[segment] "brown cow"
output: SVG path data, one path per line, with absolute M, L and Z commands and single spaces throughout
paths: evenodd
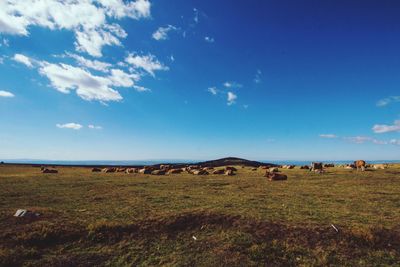
M 125 172 L 128 174 L 135 173 L 139 172 L 138 171 L 138 169 L 136 168 L 127 168 Z
M 212 174 L 217 175 L 224 174 L 225 172 L 225 170 L 223 169 L 216 169 L 218 170 L 214 170 L 212 173 Z
M 99 168 L 94 168 L 93 167 L 92 172 L 100 172 L 103 171 Z
M 151 174 L 152 173 L 152 169 L 144 167 L 145 168 L 140 169 L 138 172 L 138 173 L 143 174 Z
M 335 165 L 331 163 L 326 163 L 328 164 L 324 164 L 324 167 L 327 168 L 335 167 Z
M 267 171 L 265 175 L 263 175 L 269 179 L 269 181 L 278 181 L 287 180 L 287 175 L 286 175 L 282 173 L 275 173 L 277 172 L 272 173 L 268 171 Z
M 310 171 L 318 172 L 322 172 L 323 170 L 323 163 L 321 162 L 313 162 L 311 163 L 311 167 Z
M 271 173 L 278 172 L 279 172 L 279 169 L 276 167 L 272 167 L 267 170 L 267 171 Z
M 179 174 L 183 172 L 183 170 L 181 169 L 170 169 L 168 172 L 168 174 Z
M 102 172 L 107 173 L 112 173 L 116 172 L 117 169 L 113 167 L 111 168 L 104 168 L 102 171 Z
M 58 171 L 54 169 L 48 169 L 46 168 L 42 170 L 42 173 L 58 173 Z
M 233 171 L 237 171 L 237 169 L 235 167 L 227 166 L 225 168 L 226 171 L 230 170 Z
M 165 175 L 166 173 L 166 171 L 164 170 L 154 170 L 150 173 L 153 175 Z
M 191 174 L 196 175 L 208 175 L 209 173 L 207 171 L 203 170 L 195 170 L 191 172 Z
M 382 169 L 386 169 L 387 168 L 387 164 L 374 164 L 373 167 L 375 170 Z
M 358 161 L 354 161 L 354 164 L 357 169 L 357 171 L 362 170 L 360 171 L 365 171 L 366 162 L 363 160 L 356 160 Z
M 227 170 L 226 169 L 224 175 L 231 176 L 235 175 L 234 171 L 230 169 Z

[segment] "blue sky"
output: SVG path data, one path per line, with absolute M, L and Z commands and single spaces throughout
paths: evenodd
M 65 160 L 83 160 L 208 159 L 231 156 L 260 160 L 281 160 L 400 159 L 400 4 L 395 1 L 208 1 L 145 1 L 100 0 L 74 1 L 24 1 L 0 1 L 0 158 L 7 159 L 27 158 Z

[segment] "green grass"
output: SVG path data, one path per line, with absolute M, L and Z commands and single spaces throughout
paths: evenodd
M 41 174 L 39 168 L 2 165 L 0 172 L 0 265 L 7 266 L 160 266 L 261 266 L 400 266 L 400 165 L 394 165 L 385 170 L 359 172 L 331 167 L 326 174 L 314 174 L 304 170 L 283 170 L 288 176 L 288 181 L 270 182 L 262 177 L 263 172 L 239 167 L 238 175 L 229 177 L 220 175 L 196 176 L 185 174 L 158 176 L 118 173 L 114 174 L 94 173 L 85 168 L 59 167 L 59 174 Z M 30 209 L 44 214 L 38 219 L 13 218 L 13 214 L 18 208 Z M 331 224 L 340 229 L 338 233 L 332 228 Z

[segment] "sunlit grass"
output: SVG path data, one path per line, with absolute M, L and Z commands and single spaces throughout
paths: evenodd
M 161 265 L 255 265 L 264 264 L 288 266 L 293 265 L 360 265 L 399 264 L 400 248 L 389 242 L 399 234 L 398 229 L 400 218 L 400 165 L 395 165 L 386 170 L 360 172 L 330 167 L 326 174 L 315 174 L 302 169 L 284 170 L 289 179 L 281 182 L 269 182 L 263 177 L 264 171 L 238 167 L 238 174 L 234 176 L 213 175 L 203 176 L 180 174 L 158 176 L 118 173 L 92 173 L 90 169 L 59 167 L 59 174 L 41 174 L 39 168 L 17 166 L 0 166 L 0 225 L 4 230 L 0 235 L 0 265 L 29 263 L 37 266 L 50 265 Z M 39 219 L 31 221 L 11 216 L 19 208 L 35 210 L 43 214 Z M 311 239 L 317 239 L 314 243 L 307 241 L 302 235 L 309 237 L 314 231 L 319 232 Z M 377 240 L 375 229 L 381 237 L 384 230 L 387 235 L 382 242 Z M 179 222 L 181 216 L 194 222 Z M 332 228 L 331 223 L 339 229 L 339 234 Z M 277 232 L 282 227 L 287 230 L 282 233 Z M 215 220 L 220 216 L 227 219 Z M 279 226 L 269 228 L 269 224 Z

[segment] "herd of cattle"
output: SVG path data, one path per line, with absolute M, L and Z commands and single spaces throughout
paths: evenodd
M 195 175 L 206 175 L 210 174 L 231 176 L 236 174 L 237 169 L 235 167 L 227 166 L 222 169 L 216 169 L 212 167 L 203 167 L 196 165 L 191 165 L 181 168 L 175 168 L 171 165 L 161 165 L 159 166 L 145 166 L 141 168 L 118 168 L 114 167 L 104 168 L 103 169 L 99 168 L 93 168 L 91 172 L 100 172 L 109 173 L 124 172 L 128 174 L 138 173 L 139 174 L 163 175 L 174 174 L 179 174 L 185 172 Z
M 138 168 L 113 167 L 101 168 L 93 168 L 91 172 L 116 173 L 138 174 L 159 175 L 168 175 L 184 173 L 195 175 L 207 175 L 211 174 L 216 175 L 222 175 L 231 176 L 236 174 L 237 168 L 230 166 L 226 166 L 222 168 L 204 167 L 197 165 L 188 165 L 184 167 L 177 167 L 173 165 L 155 165 L 153 166 L 146 166 Z M 363 160 L 356 160 L 352 164 L 336 165 L 331 163 L 325 164 L 321 162 L 312 162 L 311 165 L 304 165 L 297 168 L 317 173 L 324 173 L 327 168 L 337 167 L 341 167 L 345 169 L 354 169 L 358 171 L 364 171 L 368 168 L 379 169 L 384 169 L 388 168 L 388 164 L 374 164 L 372 165 L 368 164 Z M 261 170 L 265 171 L 264 177 L 267 177 L 270 181 L 287 180 L 287 175 L 280 172 L 280 169 L 293 169 L 297 167 L 295 165 L 282 165 L 280 166 L 272 167 L 264 166 L 254 167 L 250 170 L 254 171 Z M 41 167 L 42 173 L 58 173 L 57 169 L 51 168 Z M 241 167 L 245 169 L 245 166 Z

